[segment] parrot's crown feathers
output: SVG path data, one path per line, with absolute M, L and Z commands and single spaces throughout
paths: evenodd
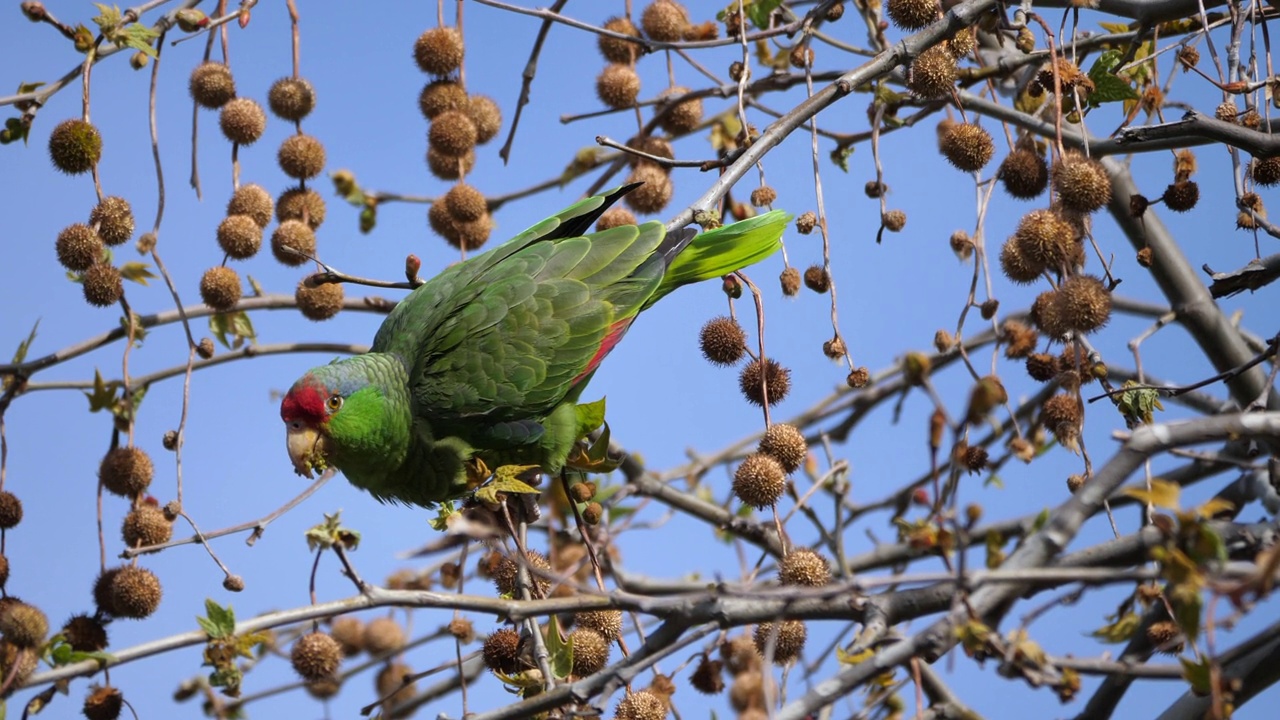
M 328 394 L 323 386 L 309 374 L 298 381 L 284 397 L 281 406 L 281 417 L 286 422 L 300 420 L 313 424 L 317 424 L 323 421 L 327 414 L 326 409 L 326 401 Z

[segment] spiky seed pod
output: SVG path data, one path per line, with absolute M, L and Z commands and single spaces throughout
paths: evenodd
M 77 223 L 64 228 L 57 237 L 56 250 L 59 261 L 66 269 L 76 272 L 83 272 L 103 259 L 104 244 L 98 233 L 94 232 L 88 225 Z
M 526 550 L 526 556 L 528 565 L 527 572 L 532 586 L 531 590 L 534 597 L 547 597 L 550 590 L 550 581 L 542 576 L 551 571 L 551 566 L 543 554 L 534 550 Z M 494 572 L 493 579 L 497 590 L 500 595 L 508 595 L 512 597 L 520 597 L 520 591 L 518 585 L 518 568 L 516 562 L 509 557 L 504 555 L 500 559 Z
M 1061 270 L 1070 262 L 1075 241 L 1075 228 L 1059 214 L 1051 210 L 1040 209 L 1029 212 L 1021 219 L 1012 239 L 1017 246 L 1018 251 L 1026 260 L 1029 265 L 1055 270 Z
M 885 195 L 888 189 L 885 183 L 875 180 L 869 180 L 864 185 L 864 194 L 870 199 L 877 199 Z
M 9 642 L 0 642 L 0 671 L 7 680 L 12 678 L 7 687 L 0 696 L 7 697 L 19 688 L 23 686 L 38 667 L 39 654 L 32 649 L 20 648 Z
M 1044 426 L 1051 431 L 1061 444 L 1074 452 L 1078 447 L 1078 440 L 1083 418 L 1083 411 L 1079 399 L 1072 393 L 1060 393 L 1046 400 L 1042 407 L 1041 419 Z
M 1036 327 L 1045 335 L 1052 339 L 1063 339 L 1070 330 L 1063 320 L 1057 303 L 1058 291 L 1050 290 L 1040 294 L 1032 304 L 1029 315 Z
M 777 665 L 786 665 L 798 659 L 800 654 L 803 650 L 807 636 L 807 630 L 805 624 L 799 620 L 784 620 L 778 627 L 777 635 L 773 650 L 773 662 Z M 758 624 L 753 639 L 758 652 L 763 656 L 771 639 L 774 624 L 770 622 Z
M 1008 398 L 1007 392 L 999 378 L 993 375 L 981 377 L 971 390 L 965 417 L 966 422 L 972 424 L 979 422 L 997 407 L 1007 402 Z
M 277 152 L 278 165 L 285 174 L 296 179 L 305 180 L 318 176 L 326 164 L 326 154 L 323 144 L 313 136 L 302 134 L 296 134 L 284 139 Z
M 1198 184 L 1191 180 L 1183 180 L 1172 184 L 1167 187 L 1162 196 L 1166 207 L 1175 212 L 1187 212 L 1195 207 L 1199 198 Z
M 637 221 L 635 215 L 624 207 L 615 206 L 604 212 L 597 221 L 596 230 L 601 231 L 616 227 L 636 225 Z
M 420 94 L 419 99 L 419 108 L 425 119 L 430 121 L 440 114 L 450 110 L 462 110 L 467 108 L 469 100 L 466 91 L 457 81 L 450 79 L 437 79 L 426 84 Z
M 745 366 L 740 375 L 740 389 L 745 398 L 751 403 L 760 406 L 764 405 L 764 392 L 762 388 L 762 381 L 767 384 L 768 403 L 773 406 L 784 399 L 790 390 L 790 370 L 784 367 L 772 358 L 768 358 L 764 364 L 756 358 Z
M 297 122 L 302 120 L 314 109 L 316 100 L 314 89 L 310 82 L 304 78 L 284 77 L 274 82 L 268 93 L 268 106 L 275 115 L 287 121 Z
M 461 250 L 471 250 L 476 249 L 484 245 L 492 234 L 493 224 L 491 216 L 486 213 L 476 220 L 467 222 L 450 221 L 450 230 L 443 235 L 450 245 Z
M 804 273 L 803 278 L 805 286 L 814 292 L 819 293 L 825 293 L 830 290 L 831 282 L 830 274 L 826 269 L 819 265 L 811 265 Z
M 475 154 L 474 149 L 460 157 L 456 157 L 444 154 L 435 148 L 429 147 L 426 156 L 426 162 L 431 173 L 436 177 L 443 180 L 456 180 L 471 172 L 475 163 Z
M 1249 109 L 1237 118 L 1237 122 L 1243 126 L 1252 129 L 1258 129 L 1261 124 L 1261 117 L 1255 109 Z
M 673 135 L 682 135 L 693 131 L 703 120 L 703 107 L 702 98 L 696 97 L 677 102 L 674 100 L 685 95 L 690 91 L 687 87 L 676 86 L 663 91 L 659 96 L 661 102 L 656 112 L 663 113 L 659 122 L 662 128 Z
M 466 113 L 476 127 L 477 139 L 477 144 L 484 144 L 495 138 L 501 128 L 502 118 L 500 108 L 493 99 L 485 95 L 471 95 L 468 99 L 466 107 Z
M 1264 186 L 1272 186 L 1280 183 L 1280 157 L 1271 157 L 1269 158 L 1253 158 L 1250 167 L 1250 175 L 1256 184 Z
M 295 267 L 300 266 L 308 262 L 309 257 L 314 257 L 316 250 L 316 240 L 315 233 L 304 223 L 299 220 L 288 220 L 281 223 L 272 234 L 271 243 L 272 253 L 276 260 L 287 266 Z
M 251 145 L 259 139 L 265 130 L 266 114 L 256 100 L 241 97 L 233 99 L 221 108 L 219 123 L 225 137 L 231 142 L 246 146 Z
M 316 630 L 299 638 L 295 643 L 290 654 L 291 664 L 295 672 L 306 681 L 316 681 L 334 676 L 341 663 L 342 651 L 338 642 L 328 634 Z
M 58 124 L 50 134 L 48 147 L 51 160 L 56 168 L 65 174 L 74 175 L 89 172 L 97 163 L 101 157 L 102 147 L 102 138 L 95 126 L 88 122 L 78 119 L 67 119 Z
M 1047 186 L 1049 177 L 1047 163 L 1041 154 L 1030 149 L 1018 148 L 1008 154 L 1002 162 L 997 174 L 1005 191 L 1012 197 L 1020 199 L 1033 199 L 1043 193 Z
M 720 656 L 731 675 L 737 676 L 760 667 L 760 659 L 755 651 L 754 644 L 750 636 L 746 634 L 741 634 L 720 645 Z
M 469 619 L 462 617 L 457 617 L 450 621 L 446 628 L 450 635 L 464 645 L 471 643 L 475 640 L 475 633 L 473 624 Z
M 1017 284 L 1030 284 L 1038 280 L 1045 268 L 1043 264 L 1035 261 L 1028 257 L 1015 237 L 1010 237 L 1003 245 L 1000 256 L 1000 263 L 1002 271 L 1008 279 Z
M 277 199 L 275 208 L 277 220 L 283 222 L 290 220 L 304 220 L 313 230 L 318 229 L 324 221 L 327 208 L 324 200 L 316 191 L 310 188 L 305 189 L 293 188 L 282 193 Z
M 123 244 L 132 237 L 135 227 L 134 217 L 129 202 L 122 197 L 114 196 L 108 196 L 95 206 L 89 217 L 89 225 L 97 225 L 97 231 L 103 243 L 112 246 Z
M 773 456 L 760 453 L 752 453 L 745 458 L 735 472 L 732 487 L 735 496 L 746 505 L 762 509 L 773 505 L 782 495 L 786 485 L 786 477 L 782 466 Z
M 921 53 L 910 65 L 907 84 L 908 88 L 917 95 L 925 99 L 936 99 L 948 97 L 952 94 L 957 72 L 955 58 L 944 45 L 938 44 Z
M 623 64 L 611 64 L 606 67 L 597 78 L 596 85 L 597 94 L 602 103 L 611 108 L 618 109 L 632 107 L 635 103 L 640 91 L 640 78 L 632 66 Z
M 48 633 L 48 619 L 44 612 L 38 608 L 20 601 L 14 601 L 6 604 L 0 612 L 0 632 L 8 642 L 22 648 L 33 648 L 43 643 Z
M 778 568 L 779 579 L 783 585 L 814 587 L 820 587 L 829 584 L 831 580 L 831 573 L 827 560 L 820 554 L 808 548 L 795 548 L 779 561 Z
M 807 211 L 799 216 L 796 221 L 796 228 L 799 233 L 805 235 L 809 234 L 815 229 L 817 222 L 816 215 L 811 211 Z
M 122 568 L 116 567 L 102 570 L 95 580 L 92 591 L 94 601 L 99 613 L 109 616 L 115 615 L 111 589 L 115 579 Z
M 9 561 L 6 555 L 0 554 L 0 588 L 2 588 L 6 585 L 10 572 L 10 566 Z
M 205 62 L 194 69 L 190 75 L 188 87 L 190 96 L 198 105 L 210 109 L 218 109 L 232 100 L 236 95 L 235 82 L 229 69 L 225 64 L 217 62 Z
M 887 7 L 887 12 L 892 22 L 901 29 L 911 31 L 925 27 L 937 19 L 941 9 L 937 0 L 888 0 Z
M 85 300 L 92 305 L 100 307 L 108 307 L 120 301 L 124 293 L 123 281 L 120 271 L 115 267 L 109 264 L 100 262 L 89 267 L 82 275 L 82 288 Z
M 571 632 L 568 639 L 573 651 L 572 674 L 581 677 L 592 675 L 604 668 L 608 661 L 610 653 L 610 645 L 608 641 L 594 630 L 587 628 L 578 628 Z
M 117 617 L 143 619 L 153 614 L 159 606 L 162 596 L 162 587 L 156 575 L 148 569 L 136 566 L 123 566 L 114 577 L 110 585 L 112 614 Z
M 670 143 L 663 138 L 654 136 L 632 137 L 627 143 L 627 147 L 654 157 L 669 160 L 674 159 L 674 151 Z M 634 168 L 642 164 L 655 165 L 665 173 L 670 173 L 670 167 L 641 156 L 628 154 L 628 160 L 630 167 Z
M 701 660 L 690 677 L 690 685 L 701 694 L 714 695 L 721 693 L 725 687 L 723 676 L 723 662 L 703 656 Z
M 1057 376 L 1060 369 L 1058 357 L 1047 353 L 1034 353 L 1026 357 L 1026 367 L 1028 374 L 1031 378 L 1040 382 L 1047 382 Z
M 1111 181 L 1104 168 L 1097 160 L 1085 157 L 1076 152 L 1071 152 L 1055 161 L 1052 174 L 1053 185 L 1061 203 L 1070 210 L 1082 213 L 1090 213 L 1106 205 L 1111 200 Z
M 907 217 L 904 211 L 896 209 L 886 211 L 882 214 L 881 221 L 885 229 L 891 232 L 900 232 L 906 225 Z
M 653 40 L 660 42 L 676 42 L 681 40 L 689 23 L 687 13 L 683 6 L 672 0 L 655 0 L 642 11 L 641 25 L 646 36 Z
M 1266 210 L 1258 193 L 1249 192 L 1244 194 L 1239 198 L 1238 205 L 1242 208 L 1237 218 L 1237 229 L 1256 229 L 1257 224 L 1249 213 L 1245 211 L 1246 208 L 1251 210 L 1264 220 L 1267 215 Z
M 740 714 L 739 719 L 743 718 L 747 713 L 764 705 L 765 701 L 763 690 L 763 676 L 758 668 L 760 656 L 756 653 L 753 642 L 748 636 L 741 636 L 746 644 L 746 650 L 755 664 L 749 668 L 733 675 L 733 683 L 730 688 L 729 695 L 730 705 Z
M 172 522 L 167 519 L 163 510 L 154 504 L 142 503 L 127 514 L 122 525 L 122 537 L 127 547 L 131 548 L 151 546 L 167 542 L 172 538 Z
M 939 133 L 939 148 L 941 152 L 952 165 L 965 172 L 975 172 L 985 167 L 994 154 L 994 143 L 989 133 L 981 126 L 971 123 L 955 123 Z
M 777 192 L 772 187 L 766 186 L 761 186 L 756 188 L 751 192 L 750 197 L 751 204 L 756 207 L 767 207 L 777 200 Z
M 728 366 L 736 364 L 746 353 L 746 335 L 740 324 L 733 317 L 721 316 L 708 321 L 701 329 L 699 338 L 701 351 L 706 359 L 715 365 Z
M 959 259 L 966 260 L 971 256 L 975 248 L 974 243 L 966 231 L 962 230 L 957 230 L 950 235 L 949 240 L 949 246 Z
M 344 298 L 344 291 L 341 283 L 325 283 L 312 287 L 307 287 L 305 281 L 301 281 L 298 285 L 295 292 L 295 300 L 301 313 L 310 320 L 318 322 L 332 318 L 342 309 Z
M 1069 492 L 1074 493 L 1078 491 L 1086 482 L 1086 478 L 1082 475 L 1078 474 L 1071 474 L 1068 477 L 1066 482 Z
M 239 216 L 246 216 L 251 218 L 259 228 L 264 228 L 270 223 L 274 207 L 273 201 L 269 193 L 262 187 L 256 184 L 247 184 L 241 186 L 234 192 L 227 205 L 226 213 L 228 217 Z
M 464 183 L 457 183 L 441 199 L 450 216 L 456 221 L 467 222 L 477 220 L 488 212 L 487 202 L 483 193 L 472 186 Z
M 232 309 L 241 299 L 243 291 L 240 277 L 234 269 L 223 266 L 217 266 L 207 269 L 202 277 L 199 290 L 203 302 L 211 308 L 217 311 L 222 312 Z
M 952 55 L 958 60 L 972 53 L 977 47 L 976 28 L 971 26 L 962 29 L 947 41 L 947 46 Z
M 346 615 L 334 619 L 330 625 L 330 635 L 338 642 L 344 656 L 349 657 L 357 655 L 364 650 L 364 637 L 365 625 L 361 619 L 354 616 Z
M 627 182 L 640 182 L 644 184 L 627 194 L 623 199 L 633 211 L 639 214 L 654 214 L 662 211 L 670 201 L 674 190 L 671 178 L 659 168 L 651 164 L 643 164 L 635 168 L 629 176 Z
M 364 646 L 370 655 L 377 656 L 399 651 L 405 646 L 407 639 L 403 627 L 393 618 L 383 616 L 376 618 L 368 622 L 363 633 Z
M 1181 637 L 1181 632 L 1176 622 L 1171 620 L 1153 622 L 1146 630 L 1147 639 L 1153 648 L 1159 650 Z M 1167 649 L 1171 651 L 1180 652 L 1182 644 L 1180 641 L 1176 646 Z
M 783 423 L 773 423 L 767 428 L 758 445 L 757 452 L 769 455 L 779 462 L 784 471 L 789 474 L 795 472 L 807 458 L 808 452 L 807 444 L 802 433 L 794 425 Z
M 780 283 L 783 294 L 789 297 L 795 296 L 798 292 L 801 285 L 801 273 L 797 268 L 791 267 L 787 267 L 780 275 Z
M 1227 122 L 1234 122 L 1238 113 L 1238 109 L 1232 101 L 1224 101 L 1215 108 L 1215 118 Z
M 521 666 L 520 657 L 520 635 L 517 630 L 510 628 L 501 628 L 489 634 L 482 646 L 482 655 L 485 665 L 491 670 L 509 675 L 518 672 Z
M 326 700 L 336 696 L 341 689 L 341 680 L 336 675 L 314 680 L 308 680 L 303 683 L 304 688 L 308 694 L 315 699 Z
M 122 693 L 119 689 L 111 686 L 94 687 L 82 705 L 82 714 L 89 720 L 117 720 L 121 713 L 124 702 Z
M 262 240 L 262 229 L 252 217 L 245 215 L 234 215 L 224 218 L 218 227 L 216 236 L 219 247 L 231 258 L 242 260 L 253 257 L 261 248 Z
M 605 610 L 584 611 L 575 613 L 574 618 L 575 625 L 593 630 L 600 634 L 605 640 L 613 642 L 620 636 L 622 627 L 622 614 L 620 610 L 605 609 Z
M 1099 278 L 1089 275 L 1077 275 L 1068 278 L 1060 285 L 1056 302 L 1058 312 L 1065 326 L 1079 333 L 1090 333 L 1104 326 L 1110 318 L 1112 302 L 1110 292 Z
M 988 452 L 986 448 L 981 446 L 967 446 L 963 455 L 960 459 L 960 463 L 971 473 L 976 473 L 980 472 L 987 467 L 989 458 Z
M 446 156 L 453 157 L 461 157 L 474 150 L 478 140 L 478 133 L 475 123 L 460 109 L 441 113 L 433 119 L 428 134 L 429 147 Z
M 603 35 L 598 35 L 598 49 L 606 61 L 611 63 L 634 64 L 638 52 L 639 44 Z M 614 17 L 609 19 L 604 23 L 603 28 L 611 32 L 631 37 L 640 38 L 640 32 L 630 20 L 624 17 Z
M 71 617 L 62 628 L 61 633 L 73 650 L 81 652 L 94 652 L 106 649 L 108 642 L 107 633 L 105 627 L 101 621 L 93 616 L 86 614 L 76 614 Z
M 421 34 L 415 42 L 413 51 L 415 62 L 422 71 L 434 75 L 447 75 L 458 69 L 463 62 L 465 47 L 461 34 L 454 27 L 436 27 L 428 30 Z
M 664 720 L 668 712 L 668 708 L 656 694 L 649 690 L 641 690 L 625 696 L 620 702 L 615 711 L 615 720 Z M 655 5 L 666 4 L 666 0 L 656 0 Z

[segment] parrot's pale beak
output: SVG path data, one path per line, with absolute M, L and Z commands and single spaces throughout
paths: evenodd
M 314 427 L 301 423 L 288 423 L 287 428 L 287 448 L 290 459 L 297 474 L 310 479 L 312 475 L 312 470 L 318 466 L 322 469 L 324 465 L 322 436 Z

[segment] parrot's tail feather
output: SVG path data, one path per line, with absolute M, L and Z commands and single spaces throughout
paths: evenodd
M 793 215 L 780 210 L 775 210 L 697 235 L 671 260 L 659 288 L 646 304 L 646 308 L 679 286 L 720 277 L 760 261 L 780 250 L 782 234 Z

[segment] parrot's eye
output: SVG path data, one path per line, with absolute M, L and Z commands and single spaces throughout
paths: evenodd
M 335 412 L 340 409 L 343 403 L 343 398 L 339 395 L 336 394 L 329 397 L 326 404 L 330 412 Z

